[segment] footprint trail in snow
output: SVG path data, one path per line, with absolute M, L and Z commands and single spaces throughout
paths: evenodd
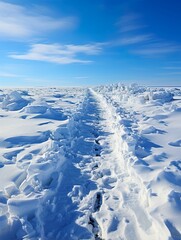
M 63 171 L 62 181 L 55 195 L 51 198 L 48 206 L 43 214 L 42 219 L 45 219 L 44 224 L 44 239 L 94 239 L 99 240 L 103 239 L 138 240 L 149 240 L 168 239 L 162 234 L 161 225 L 147 212 L 148 199 L 146 190 L 140 179 L 128 166 L 128 160 L 130 156 L 127 145 L 123 139 L 124 131 L 119 124 L 119 120 L 103 98 L 91 89 L 89 89 L 82 105 L 79 110 L 70 121 L 67 127 L 67 140 L 64 149 L 68 164 Z

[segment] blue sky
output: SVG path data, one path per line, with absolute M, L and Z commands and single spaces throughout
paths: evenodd
M 7 1 L 0 1 L 0 86 L 72 86 L 106 84 L 118 82 L 129 84 L 135 82 L 146 85 L 181 85 L 181 13 L 181 0 L 175 0 L 61 0 L 30 0 L 9 0 Z

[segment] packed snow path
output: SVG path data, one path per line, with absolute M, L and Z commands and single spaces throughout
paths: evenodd
M 146 240 L 168 239 L 161 230 L 164 226 L 154 220 L 147 211 L 148 201 L 147 193 L 143 184 L 129 166 L 127 159 L 130 157 L 127 145 L 121 136 L 124 134 L 116 117 L 111 110 L 104 99 L 92 90 L 89 89 L 81 108 L 67 126 L 67 131 L 69 131 L 64 149 L 68 163 L 63 171 L 62 180 L 56 194 L 50 201 L 48 207 L 46 206 L 42 217 L 44 222 L 43 239 L 94 239 L 98 240 L 102 239 L 141 240 Z

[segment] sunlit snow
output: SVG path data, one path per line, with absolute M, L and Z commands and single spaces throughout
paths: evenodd
M 94 239 L 99 240 L 181 240 L 181 163 L 181 88 L 156 88 L 140 87 L 135 84 L 128 86 L 119 84 L 89 88 L 52 88 L 0 89 L 0 232 L 0 239 L 5 240 L 35 239 L 48 240 Z

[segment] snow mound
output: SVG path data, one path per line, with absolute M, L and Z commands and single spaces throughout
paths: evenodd
M 65 120 L 67 119 L 66 114 L 65 116 L 63 112 L 58 111 L 50 106 L 44 101 L 40 100 L 37 100 L 35 101 L 29 105 L 25 107 L 23 111 L 28 114 L 35 114 L 37 115 L 33 117 L 35 118 L 44 118 L 56 120 Z
M 11 93 L 6 95 L 2 102 L 1 107 L 2 105 L 2 109 L 8 110 L 11 111 L 15 111 L 20 110 L 28 104 L 28 101 L 26 99 L 22 98 L 20 93 L 17 91 L 12 91 Z
M 161 90 L 157 92 L 151 92 L 151 93 L 150 95 L 152 100 L 157 100 L 163 103 L 172 101 L 173 100 L 173 96 L 174 96 L 172 93 L 165 90 Z

